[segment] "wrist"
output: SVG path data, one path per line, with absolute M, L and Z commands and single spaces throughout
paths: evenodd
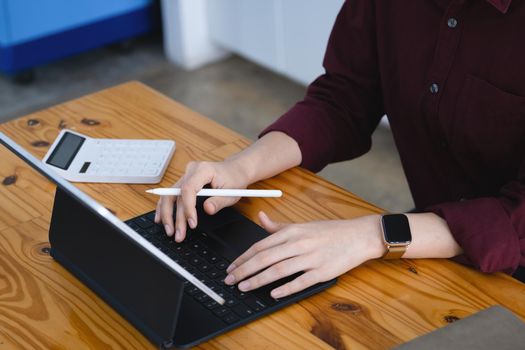
M 242 184 L 246 187 L 251 184 L 258 180 L 254 180 L 254 172 L 253 167 L 249 158 L 245 156 L 241 153 L 236 154 L 231 157 L 226 159 L 224 163 L 227 163 L 228 168 L 232 168 L 232 175 L 236 177 L 238 183 Z
M 368 229 L 364 231 L 367 232 L 366 237 L 367 256 L 368 260 L 381 258 L 385 254 L 387 249 L 385 245 L 382 233 L 381 226 L 381 215 L 374 214 L 374 215 L 365 216 L 366 220 Z

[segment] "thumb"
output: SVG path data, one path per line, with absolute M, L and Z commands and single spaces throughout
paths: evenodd
M 258 215 L 260 221 L 263 228 L 270 233 L 274 233 L 286 226 L 285 224 L 271 220 L 267 215 L 267 214 L 262 211 L 260 211 Z
M 240 197 L 210 197 L 203 204 L 205 212 L 210 215 L 216 214 L 218 211 L 226 207 L 231 206 L 238 202 L 240 199 Z

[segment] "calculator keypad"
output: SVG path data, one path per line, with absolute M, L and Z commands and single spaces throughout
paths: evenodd
M 161 171 L 164 163 L 169 155 L 171 145 L 169 141 L 151 140 L 96 140 L 94 143 L 96 156 L 89 168 L 87 169 L 86 174 L 90 175 L 109 176 L 151 176 L 158 175 Z

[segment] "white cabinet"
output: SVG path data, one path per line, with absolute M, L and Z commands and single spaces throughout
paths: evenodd
M 284 55 L 284 65 L 282 73 L 302 83 L 307 84 L 323 73 L 322 63 L 328 39 L 336 17 L 343 3 L 343 0 L 281 0 L 282 12 L 282 31 L 283 35 L 282 39 L 282 43 Z
M 337 14 L 344 0 L 209 0 L 208 5 L 208 20 L 210 37 L 213 42 L 223 47 L 302 83 L 307 84 L 323 72 L 322 61 L 328 38 Z
M 208 10 L 210 36 L 215 43 L 227 49 L 274 70 L 278 70 L 282 64 L 279 59 L 278 55 L 280 31 L 276 8 L 280 0 L 210 0 Z

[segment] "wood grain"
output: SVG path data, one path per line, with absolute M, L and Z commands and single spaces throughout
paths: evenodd
M 503 305 L 525 320 L 525 286 L 502 274 L 486 275 L 446 260 L 372 261 L 340 277 L 337 286 L 257 321 L 201 344 L 198 348 L 207 349 L 282 348 L 291 349 L 387 349 L 495 304 Z M 138 331 L 72 276 L 48 255 L 47 232 L 55 187 L 4 149 L 0 150 L 0 348 L 73 349 L 132 349 L 155 348 Z M 134 81 L 0 125 L 0 129 L 41 159 L 60 130 L 65 127 L 96 137 L 141 138 L 164 138 L 177 140 L 177 151 L 160 186 L 169 186 L 179 178 L 190 160 L 219 160 L 248 146 L 251 141 Z M 253 188 L 280 188 L 286 194 L 280 199 L 249 198 L 241 200 L 236 207 L 247 216 L 256 221 L 258 211 L 264 210 L 276 220 L 292 222 L 346 218 L 382 212 L 379 208 L 303 169 L 296 168 L 266 181 L 254 184 Z M 100 184 L 77 184 L 123 220 L 154 209 L 157 198 L 144 193 L 146 185 Z
M 24 162 L 22 161 L 13 154 L 2 149 L 0 164 L 0 230 L 19 223 L 28 221 L 43 215 L 49 215 L 52 207 L 53 197 L 49 195 L 54 193 L 54 185 L 35 172 L 27 168 Z
M 141 349 L 150 345 L 142 336 L 93 293 L 85 287 L 50 257 L 47 249 L 49 245 L 47 241 L 48 220 L 38 218 L 0 232 L 0 329 L 7 343 L 15 348 L 30 349 L 89 349 L 98 348 Z

